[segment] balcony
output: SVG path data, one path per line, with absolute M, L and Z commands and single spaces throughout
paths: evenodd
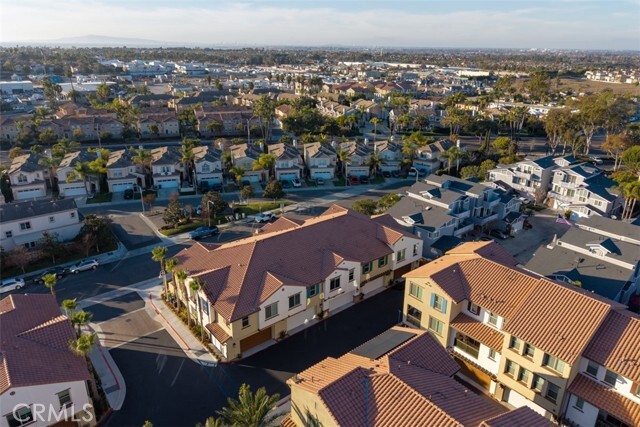
M 456 228 L 454 232 L 454 236 L 458 237 L 463 234 L 469 232 L 473 230 L 474 226 L 473 222 L 468 220 L 464 220 L 459 224 L 458 228 Z
M 486 209 L 491 209 L 497 205 L 500 201 L 500 199 L 496 197 L 496 198 L 487 201 L 483 201 L 483 207 Z
M 456 339 L 454 344 L 454 348 L 455 348 L 470 356 L 475 359 L 477 359 L 479 354 L 479 347 L 477 347 Z
M 406 316 L 406 323 L 407 323 L 417 328 L 419 328 L 421 327 L 420 323 L 420 319 L 419 319 L 408 314 Z
M 479 225 L 484 225 L 492 221 L 494 221 L 498 219 L 498 215 L 497 213 L 484 217 L 473 218 L 474 224 Z

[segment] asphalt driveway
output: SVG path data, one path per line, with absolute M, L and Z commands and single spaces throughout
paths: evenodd
M 155 234 L 153 230 L 136 214 L 124 214 L 122 215 L 111 215 L 112 224 L 112 228 L 116 236 L 125 246 L 129 250 L 147 246 L 160 242 L 160 240 Z

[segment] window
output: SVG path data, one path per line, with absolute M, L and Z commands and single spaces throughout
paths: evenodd
M 30 222 L 23 222 L 25 223 L 20 223 L 20 227 L 22 231 L 31 229 L 31 225 Z
M 408 305 L 407 310 L 407 322 L 417 327 L 421 327 L 421 311 L 415 308 L 410 305 Z
M 208 301 L 204 298 L 200 297 L 200 307 L 202 307 L 202 311 L 207 315 L 207 318 L 210 314 Z
M 350 269 L 349 272 L 348 278 L 349 282 L 353 282 L 355 279 L 355 269 Z
M 5 234 L 6 238 L 11 238 L 12 236 L 12 231 L 6 231 Z
M 210 170 L 210 165 L 208 163 L 204 163 L 202 166 L 202 172 L 209 172 Z
M 541 392 L 543 388 L 545 380 L 540 376 L 536 374 L 534 374 L 531 388 L 539 392 Z
M 413 256 L 417 256 L 418 255 L 419 245 L 420 244 L 414 244 L 413 247 Z
M 26 425 L 32 423 L 34 420 L 32 412 L 30 406 L 20 406 L 10 413 L 5 416 L 10 427 L 17 427 Z
M 265 319 L 269 319 L 274 317 L 278 315 L 278 301 L 274 303 L 269 305 L 265 307 Z
M 612 386 L 615 386 L 617 379 L 618 375 L 615 373 L 609 370 L 606 370 L 606 373 L 604 378 L 604 382 Z
M 506 374 L 512 377 L 515 377 L 516 372 L 517 368 L 517 364 L 516 364 L 510 360 L 507 359 L 505 365 L 505 374 Z
M 547 354 L 545 354 L 543 361 L 543 365 L 544 365 L 552 369 L 557 372 L 562 373 L 564 370 L 564 362 L 557 358 L 551 355 Z
M 480 307 L 475 304 L 473 304 L 470 300 L 467 307 L 469 312 L 473 314 L 478 315 L 480 312 Z
M 380 268 L 386 266 L 388 263 L 388 257 L 386 254 L 385 256 L 378 259 L 378 268 Z
M 492 325 L 497 328 L 498 326 L 498 315 L 494 314 L 496 313 L 489 312 L 489 317 L 488 322 L 491 326 Z
M 446 299 L 445 299 L 434 293 L 432 293 L 431 296 L 431 307 L 443 313 L 446 313 L 447 303 Z
M 55 218 L 54 216 L 50 216 L 49 218 L 49 222 L 51 223 L 55 222 Z
M 489 349 L 489 353 L 488 358 L 491 360 L 495 361 L 496 359 L 496 351 L 493 349 Z
M 412 282 L 410 282 L 410 295 L 419 300 L 422 301 L 422 296 L 423 288 Z
M 519 349 L 521 345 L 521 340 L 514 336 L 512 336 L 510 340 L 509 348 L 517 350 L 519 350 Z
M 524 368 L 520 368 L 520 370 L 518 376 L 518 381 L 523 383 L 526 384 L 527 384 L 529 379 L 531 375 L 531 372 L 528 370 Z
M 332 291 L 336 290 L 340 288 L 341 277 L 339 276 L 330 280 L 330 291 Z
M 246 327 L 250 326 L 249 319 L 249 317 L 246 317 L 242 318 L 242 328 L 246 328 Z
M 548 382 L 547 390 L 546 393 L 545 397 L 552 402 L 556 402 L 558 398 L 560 389 L 560 387 L 555 384 L 551 382 Z
M 595 363 L 597 362 L 589 361 L 586 370 L 586 372 L 591 375 L 595 377 L 597 377 L 599 369 L 599 364 Z
M 320 288 L 320 284 L 317 284 L 307 288 L 307 298 L 309 298 L 313 297 L 318 294 L 319 294 Z
M 297 293 L 297 294 L 289 296 L 289 309 L 291 309 L 301 304 L 300 297 L 301 299 L 301 293 Z
M 535 349 L 536 348 L 532 345 L 527 343 L 524 344 L 523 355 L 527 357 L 532 358 L 534 357 Z
M 406 249 L 403 249 L 397 252 L 397 262 L 400 262 L 405 260 L 406 256 Z
M 363 263 L 362 266 L 362 274 L 366 274 L 372 271 L 372 262 L 367 262 L 369 263 Z
M 584 407 L 584 400 L 581 398 L 576 396 L 576 400 L 574 405 L 574 409 L 575 408 L 582 412 Z
M 71 212 L 70 215 L 71 218 L 75 218 L 76 217 L 76 213 L 75 212 Z
M 61 409 L 62 408 L 72 405 L 72 402 L 70 393 L 70 389 L 68 389 L 58 393 L 57 394 Z
M 32 249 L 36 247 L 36 243 L 35 241 L 31 241 L 31 242 L 24 243 L 24 247 L 27 249 Z
M 430 316 L 429 319 L 429 329 L 439 335 L 442 335 L 443 329 L 443 323 L 440 321 Z

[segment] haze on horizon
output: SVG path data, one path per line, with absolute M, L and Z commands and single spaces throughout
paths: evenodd
M 0 41 L 4 43 L 20 41 L 52 41 L 91 34 L 199 46 L 216 45 L 355 46 L 406 47 L 595 49 L 640 50 L 640 0 L 544 0 L 533 2 L 522 0 L 397 0 L 392 1 L 370 0 L 317 1 L 305 0 L 261 0 L 232 2 L 215 0 L 185 0 L 180 2 L 165 0 L 71 0 L 62 4 L 48 0 L 3 0 L 0 4 Z

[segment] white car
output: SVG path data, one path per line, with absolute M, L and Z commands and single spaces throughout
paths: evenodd
M 294 187 L 301 187 L 301 183 L 299 179 L 298 178 L 294 178 L 292 181 L 293 188 Z
M 82 271 L 86 271 L 92 269 L 96 269 L 99 265 L 98 261 L 95 259 L 87 259 L 89 260 L 84 260 L 70 267 L 69 272 L 72 273 L 77 274 Z
M 276 215 L 272 212 L 265 212 L 260 214 L 255 217 L 255 222 L 261 223 L 273 221 L 276 217 Z
M 602 164 L 603 162 L 604 161 L 600 158 L 595 156 L 591 156 L 590 159 L 592 162 L 598 165 Z
M 0 283 L 0 293 L 3 293 L 8 292 L 14 290 L 18 290 L 24 287 L 25 283 L 24 279 L 18 278 L 11 278 L 5 280 Z

